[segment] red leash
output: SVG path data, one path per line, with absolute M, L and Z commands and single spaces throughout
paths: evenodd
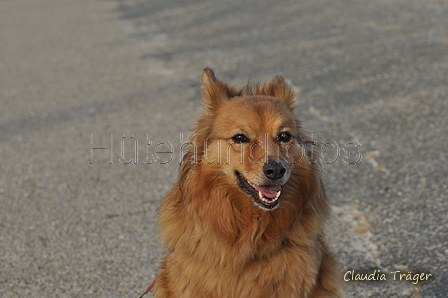
M 141 298 L 145 295 L 150 291 L 152 291 L 150 290 L 154 287 L 156 280 L 156 278 L 146 290 L 139 298 Z

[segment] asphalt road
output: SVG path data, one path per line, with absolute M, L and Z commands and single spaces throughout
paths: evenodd
M 200 109 L 200 76 L 202 68 L 209 66 L 224 80 L 262 79 L 279 73 L 287 78 L 300 96 L 299 111 L 305 125 L 327 149 L 322 160 L 335 217 L 327 235 L 345 273 L 384 273 L 384 281 L 345 281 L 346 297 L 448 297 L 448 17 L 448 2 L 439 0 L 417 1 L 293 0 L 267 1 L 93 0 L 0 0 L 0 297 L 138 297 L 154 277 L 163 254 L 156 227 L 156 213 L 160 201 L 176 177 L 181 145 L 186 139 Z M 399 281 L 398 271 L 431 274 L 427 281 Z

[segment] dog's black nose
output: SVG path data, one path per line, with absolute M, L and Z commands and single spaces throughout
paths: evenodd
M 265 176 L 270 179 L 275 180 L 279 179 L 283 177 L 286 171 L 286 169 L 283 163 L 270 160 L 266 163 L 264 164 L 263 169 Z

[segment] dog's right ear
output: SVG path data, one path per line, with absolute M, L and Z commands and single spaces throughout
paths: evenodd
M 211 109 L 219 105 L 222 101 L 231 99 L 232 97 L 241 96 L 243 95 L 244 89 L 243 87 L 232 86 L 223 82 L 222 80 L 217 80 L 213 71 L 213 70 L 207 67 L 203 70 L 202 75 L 202 83 L 203 87 L 202 94 L 204 98 L 206 107 L 211 108 Z
M 215 81 L 216 83 L 216 78 L 214 73 L 212 69 L 208 67 L 206 68 L 204 68 L 202 74 L 202 83 L 205 89 L 206 88 L 212 85 Z

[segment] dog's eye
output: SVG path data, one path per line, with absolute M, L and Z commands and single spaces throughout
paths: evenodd
M 291 135 L 287 132 L 280 132 L 277 137 L 278 141 L 285 142 L 289 142 L 291 138 Z
M 236 143 L 244 143 L 249 141 L 249 140 L 245 135 L 241 134 L 238 134 L 234 136 L 233 135 L 232 140 Z

